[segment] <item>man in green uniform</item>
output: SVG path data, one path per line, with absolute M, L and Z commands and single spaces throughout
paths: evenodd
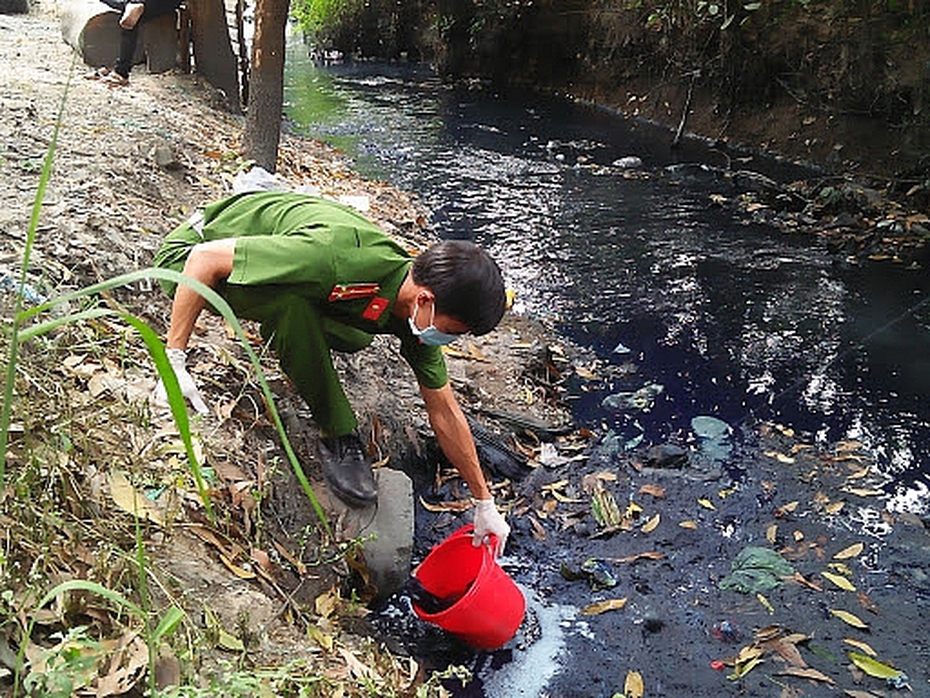
M 356 210 L 328 200 L 292 192 L 270 191 L 236 195 L 212 204 L 168 235 L 154 260 L 157 266 L 176 269 L 218 291 L 240 318 L 259 321 L 263 338 L 270 342 L 283 369 L 308 404 L 321 431 L 320 454 L 324 477 L 337 495 L 350 505 L 364 506 L 377 498 L 374 476 L 357 431 L 357 419 L 334 370 L 330 350 L 356 351 L 370 344 L 373 334 L 390 333 L 400 338 L 400 350 L 416 376 L 439 445 L 467 483 L 475 501 L 475 545 L 493 535 L 500 553 L 510 529 L 496 508 L 479 464 L 471 431 L 451 389 L 440 347 L 462 334 L 484 335 L 498 325 L 505 308 L 504 285 L 497 265 L 480 247 L 465 241 L 442 241 L 413 258 Z M 187 344 L 205 300 L 187 285 L 164 284 L 173 299 L 167 343 L 169 357 L 185 396 L 198 411 L 208 411 L 185 365 Z

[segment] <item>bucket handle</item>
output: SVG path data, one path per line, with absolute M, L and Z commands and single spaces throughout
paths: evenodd
M 473 541 L 474 537 L 474 525 L 470 523 L 463 526 L 453 533 L 450 537 L 467 537 Z M 495 552 L 498 545 L 498 537 L 491 532 L 482 543 L 488 548 L 492 556 L 492 560 L 496 558 Z

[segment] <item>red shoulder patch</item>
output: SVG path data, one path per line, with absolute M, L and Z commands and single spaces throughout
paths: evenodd
M 371 321 L 377 321 L 388 307 L 389 303 L 388 299 L 380 297 L 374 297 L 363 312 L 362 317 Z

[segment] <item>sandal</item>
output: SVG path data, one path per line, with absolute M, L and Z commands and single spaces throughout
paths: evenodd
M 110 71 L 105 76 L 101 78 L 102 82 L 109 87 L 123 87 L 129 85 L 129 79 L 114 71 Z
M 110 74 L 111 70 L 106 67 L 99 67 L 89 72 L 84 75 L 84 78 L 87 79 L 99 80 L 104 78 Z

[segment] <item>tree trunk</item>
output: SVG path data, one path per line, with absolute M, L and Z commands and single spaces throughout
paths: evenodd
M 255 12 L 255 26 L 253 42 L 251 67 L 250 96 L 242 142 L 243 156 L 270 172 L 275 173 L 282 118 L 283 94 L 283 77 L 285 54 L 285 30 L 289 7 L 289 0 L 258 0 Z
M 196 72 L 201 75 L 212 85 L 224 93 L 230 110 L 238 114 L 241 110 L 236 60 L 231 45 L 223 0 L 197 0 L 188 4 L 191 20 L 191 32 Z

